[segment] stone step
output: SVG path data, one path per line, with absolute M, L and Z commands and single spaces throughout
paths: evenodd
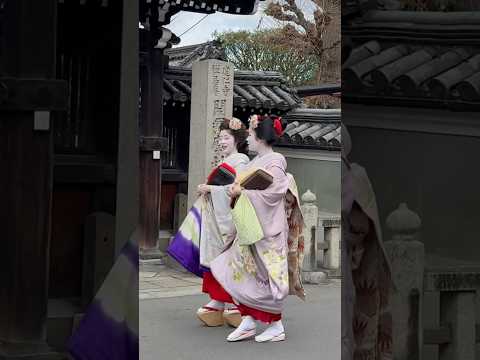
M 302 274 L 302 282 L 306 284 L 317 284 L 315 285 L 328 283 L 329 280 L 327 274 L 321 271 L 303 271 Z
M 146 250 L 142 249 L 139 249 L 139 260 L 142 261 L 150 260 L 157 261 L 161 261 L 165 256 L 165 252 L 161 250 L 157 249 L 150 249 Z
M 66 351 L 65 346 L 73 331 L 76 316 L 81 312 L 80 299 L 72 298 L 73 299 L 50 299 L 48 305 L 47 334 L 47 343 L 58 351 Z
M 319 267 L 319 271 L 326 273 L 326 274 L 329 279 L 341 279 L 341 270 L 339 269 L 330 269 L 322 267 Z
M 158 243 L 156 249 L 149 249 L 147 250 L 139 249 L 139 260 L 151 260 L 162 259 L 165 255 L 167 249 L 172 238 L 172 232 L 168 230 L 161 230 L 159 233 Z
M 169 245 L 170 241 L 174 234 L 173 235 L 173 230 L 160 230 L 159 232 L 158 249 L 164 252 L 166 252 L 167 249 Z

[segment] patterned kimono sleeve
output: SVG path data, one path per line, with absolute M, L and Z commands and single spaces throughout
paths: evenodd
M 227 189 L 230 185 L 223 186 L 211 186 L 211 197 L 215 218 L 225 242 L 228 242 L 235 231 L 230 211 L 230 197 L 228 196 Z M 233 158 L 231 164 L 235 169 L 237 174 L 241 173 L 245 168 L 248 163 L 248 157 L 239 155 Z
M 278 165 L 274 165 L 267 168 L 266 169 L 269 173 L 273 175 L 273 183 L 267 188 L 263 190 L 243 190 L 242 192 L 249 197 L 256 197 L 264 201 L 266 206 L 273 206 L 283 199 L 285 195 L 288 188 L 288 179 L 284 168 Z

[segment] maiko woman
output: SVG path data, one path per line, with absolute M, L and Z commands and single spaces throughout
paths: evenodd
M 233 326 L 238 326 L 241 320 L 239 311 L 234 307 L 229 309 L 225 309 L 225 303 L 232 301 L 220 291 L 210 272 L 210 262 L 218 256 L 233 240 L 235 236 L 235 230 L 230 211 L 230 198 L 227 192 L 227 184 L 233 183 L 237 173 L 242 172 L 249 160 L 247 153 L 247 140 L 248 133 L 244 124 L 238 118 L 225 119 L 220 127 L 219 143 L 224 159 L 222 164 L 212 171 L 206 184 L 199 184 L 198 189 L 199 198 L 194 204 L 168 249 L 167 252 L 188 270 L 197 275 L 203 277 L 203 284 L 202 291 L 210 295 L 211 301 L 196 311 L 198 317 L 206 326 L 221 326 L 225 321 Z
M 273 181 L 265 190 L 243 190 L 237 182 L 229 187 L 229 193 L 232 199 L 243 197 L 247 199 L 253 207 L 257 218 L 263 231 L 263 238 L 248 246 L 240 245 L 238 234 L 230 247 L 214 259 L 210 264 L 212 273 L 219 286 L 230 296 L 241 312 L 242 321 L 236 330 L 227 337 L 227 341 L 238 341 L 256 336 L 256 321 L 271 324 L 263 333 L 255 337 L 256 342 L 280 341 L 285 339 L 285 331 L 281 320 L 284 300 L 289 295 L 288 256 L 288 244 L 289 228 L 285 206 L 285 199 L 290 183 L 286 170 L 287 164 L 284 156 L 273 151 L 272 146 L 281 136 L 285 128 L 284 122 L 278 117 L 253 115 L 250 120 L 248 143 L 249 150 L 258 154 L 249 164 L 246 170 L 260 168 L 272 175 Z

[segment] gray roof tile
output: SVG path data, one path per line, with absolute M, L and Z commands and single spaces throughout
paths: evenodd
M 276 72 L 242 71 L 235 71 L 234 80 L 234 107 L 247 108 L 258 110 L 262 109 L 267 111 L 274 110 L 282 112 L 289 111 L 300 106 L 302 101 L 296 94 L 294 89 L 288 87 L 285 80 L 281 74 Z M 164 88 L 164 99 L 165 103 L 175 102 L 186 103 L 190 101 L 191 91 L 191 68 L 177 67 L 171 66 L 165 71 Z
M 480 16 L 466 13 L 446 14 L 427 13 L 421 14 L 406 12 L 372 11 L 353 25 L 347 26 L 344 30 L 354 41 L 354 47 L 349 57 L 343 65 L 342 77 L 344 101 L 358 101 L 369 98 L 372 102 L 376 98 L 427 105 L 444 106 L 473 105 L 480 104 L 480 47 L 477 38 L 476 45 L 470 37 L 480 35 Z M 471 33 L 459 30 L 458 26 L 463 25 L 470 29 Z
M 341 147 L 341 121 L 341 109 L 317 109 L 299 108 L 289 112 L 282 117 L 289 123 L 279 144 L 280 146 L 295 148 L 297 147 L 324 150 L 340 151 Z

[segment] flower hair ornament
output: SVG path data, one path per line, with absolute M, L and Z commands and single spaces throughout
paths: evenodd
M 251 129 L 254 129 L 258 127 L 258 122 L 262 120 L 262 116 L 260 115 L 251 115 L 249 119 L 249 125 Z
M 283 130 L 281 121 L 281 117 L 277 117 L 274 119 L 273 126 L 275 131 L 277 135 L 277 136 L 281 137 L 283 134 Z
M 232 130 L 239 130 L 241 129 L 243 124 L 242 123 L 238 118 L 231 118 L 229 122 L 229 128 Z

